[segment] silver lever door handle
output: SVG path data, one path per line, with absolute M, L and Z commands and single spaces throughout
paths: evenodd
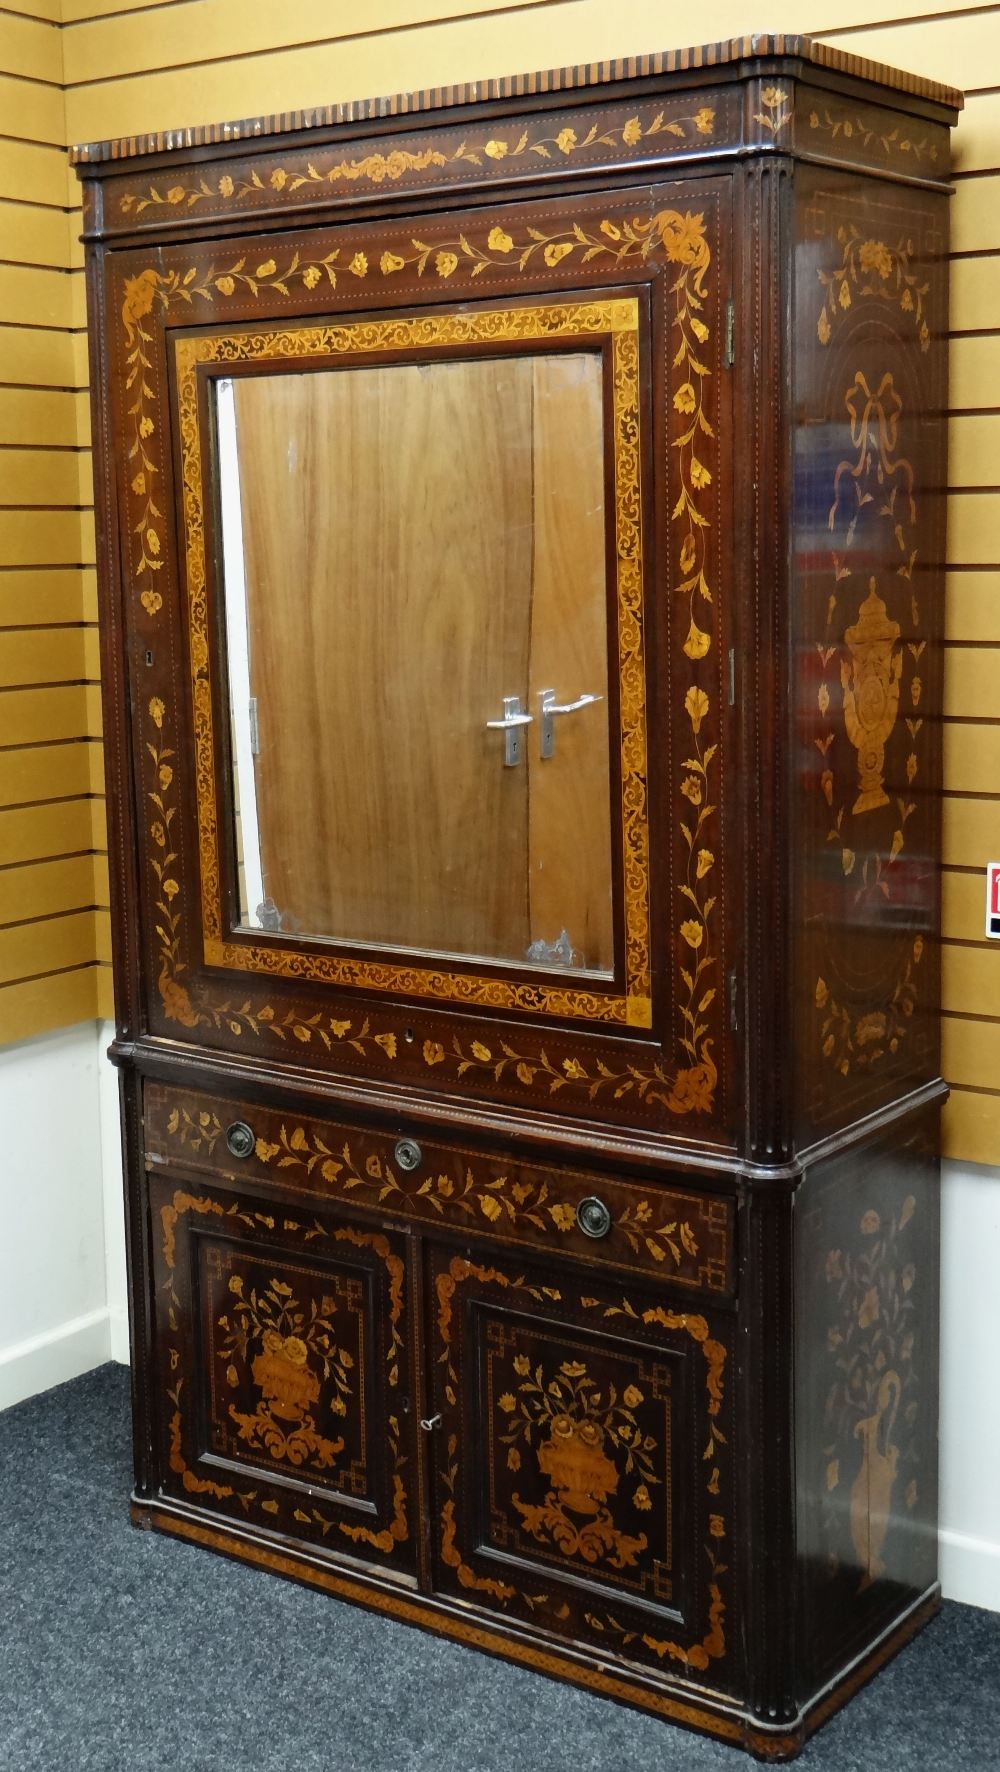
M 549 689 L 539 692 L 541 729 L 540 740 L 540 754 L 542 759 L 549 759 L 554 755 L 555 745 L 555 735 L 554 716 L 573 713 L 591 704 L 602 701 L 603 697 L 589 692 L 583 694 L 573 702 L 566 704 L 558 704 L 555 699 L 555 690 Z
M 521 762 L 523 747 L 520 729 L 533 722 L 533 716 L 522 711 L 519 696 L 503 698 L 504 719 L 487 721 L 486 726 L 490 729 L 503 731 L 505 736 L 504 749 L 504 767 L 515 767 Z

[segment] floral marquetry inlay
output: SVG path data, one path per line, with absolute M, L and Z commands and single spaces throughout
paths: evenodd
M 760 99 L 762 110 L 753 114 L 755 120 L 775 138 L 790 122 L 792 114 L 789 91 L 779 87 L 767 86 L 761 90 Z
M 877 999 L 851 1001 L 849 991 L 837 984 L 832 959 L 816 976 L 813 991 L 822 1056 L 842 1075 L 870 1069 L 900 1050 L 917 1002 L 916 974 L 925 950 L 924 936 L 906 915 L 905 894 L 921 861 L 910 855 L 908 827 L 918 812 L 929 737 L 921 707 L 925 650 L 918 569 L 918 512 L 914 468 L 902 440 L 918 416 L 907 411 L 894 366 L 876 372 L 855 366 L 842 398 L 851 450 L 833 470 L 828 515 L 830 581 L 823 638 L 814 644 L 821 676 L 815 700 L 820 719 L 814 743 L 822 761 L 818 782 L 828 820 L 827 843 L 835 856 L 853 918 L 892 916 L 913 931 L 892 978 L 880 982 Z M 896 354 L 912 326 L 921 353 L 931 342 L 926 309 L 930 281 L 913 267 L 914 247 L 908 237 L 891 246 L 849 224 L 836 231 L 843 261 L 831 272 L 817 272 L 825 297 L 816 327 L 821 344 L 832 347 L 835 330 L 852 324 L 866 303 L 892 306 Z
M 918 1317 L 916 1305 L 920 1276 L 910 1253 L 912 1234 L 908 1229 L 916 1213 L 915 1197 L 909 1194 L 896 1213 L 886 1216 L 873 1207 L 862 1213 L 850 1246 L 831 1248 L 824 1263 L 828 1312 L 827 1351 L 830 1381 L 823 1421 L 825 1463 L 822 1486 L 833 1539 L 841 1502 L 847 1508 L 851 1541 L 862 1590 L 886 1572 L 885 1542 L 894 1519 L 914 1511 L 920 1496 L 916 1445 L 921 1386 L 913 1358 Z
M 325 1412 L 331 1417 L 345 1416 L 353 1388 L 350 1377 L 358 1356 L 337 1343 L 336 1299 L 326 1296 L 305 1308 L 288 1283 L 273 1275 L 259 1289 L 237 1272 L 228 1277 L 229 1307 L 216 1321 L 217 1358 L 224 1363 L 227 1383 L 235 1390 L 241 1381 L 240 1368 L 248 1368 L 257 1397 L 253 1411 L 241 1411 L 231 1402 L 227 1408 L 241 1439 L 251 1451 L 263 1451 L 272 1459 L 324 1470 L 332 1466 L 345 1445 L 343 1437 L 320 1432 L 316 1421 L 324 1383 L 328 1394 L 323 1399 Z
M 749 32 L 730 43 L 599 62 L 416 91 L 95 143 L 76 149 L 92 328 L 104 697 L 136 1374 L 134 1522 L 765 1757 L 787 1761 L 934 1612 L 938 1476 L 941 794 L 946 555 L 949 140 L 962 95 L 800 36 Z
M 672 400 L 683 427 L 671 443 L 677 454 L 678 490 L 671 519 L 680 536 L 678 561 L 681 577 L 676 589 L 688 602 L 689 627 L 681 649 L 694 664 L 706 657 L 714 643 L 710 612 L 713 599 L 708 570 L 709 526 L 703 503 L 713 474 L 702 457 L 716 434 L 707 414 L 710 367 L 703 359 L 711 334 L 705 314 L 705 275 L 709 264 L 707 246 L 700 228 L 689 234 L 686 249 L 693 269 L 674 283 L 676 344 L 672 360 L 675 382 Z M 701 1019 L 715 997 L 716 987 L 708 983 L 715 964 L 709 921 L 716 901 L 710 881 L 716 858 L 703 833 L 715 810 L 711 802 L 710 767 L 719 747 L 703 741 L 701 728 L 711 703 L 705 690 L 693 683 L 686 691 L 683 706 L 690 725 L 692 754 L 683 762 L 680 784 L 680 828 L 686 848 L 686 873 L 681 888 L 683 914 L 679 922 L 681 1044 L 687 1059 L 664 1103 L 672 1113 L 711 1110 L 717 1076 L 707 1024 Z
M 182 950 L 182 923 L 179 854 L 174 842 L 177 816 L 175 773 L 177 752 L 165 742 L 164 727 L 167 710 L 161 698 L 155 695 L 148 701 L 147 712 L 151 734 L 145 749 L 152 762 L 150 785 L 145 793 L 148 804 L 148 864 L 156 883 L 154 903 L 158 949 L 158 987 L 166 1018 L 190 1028 L 200 1023 L 183 976 L 187 969 Z
M 622 1300 L 620 1305 L 577 1289 L 567 1271 L 558 1289 L 540 1286 L 529 1275 L 455 1256 L 435 1274 L 443 1432 L 466 1416 L 473 1394 L 481 1396 L 489 1478 L 483 1525 L 472 1528 L 464 1519 L 459 1438 L 449 1430 L 440 1481 L 444 1495 L 441 1556 L 463 1588 L 486 1587 L 515 1611 L 524 1605 L 544 1624 L 547 1612 L 559 1620 L 559 1584 L 567 1577 L 586 1582 L 585 1625 L 598 1641 L 655 1666 L 667 1660 L 701 1673 L 726 1654 L 725 1629 L 729 1477 L 727 1435 L 721 1429 L 727 1347 L 715 1340 L 705 1317 Z M 680 1470 L 685 1471 L 685 1502 L 705 1539 L 698 1561 L 699 1613 L 707 1620 L 690 1642 L 677 1629 L 655 1629 L 649 1608 L 689 1609 L 677 1586 L 696 1565 L 688 1544 L 674 1539 L 674 1492 Z M 700 1400 L 696 1455 L 678 1414 L 691 1390 L 683 1377 L 692 1342 L 706 1355 L 705 1383 Z M 528 1592 L 519 1584 L 529 1570 L 554 1582 L 556 1593 Z M 593 1328 L 569 1329 L 567 1312 L 593 1318 Z M 699 1458 L 698 1500 L 691 1495 L 692 1454 Z M 642 1339 L 649 1328 L 659 1332 L 656 1342 Z
M 859 106 L 848 108 L 826 102 L 808 113 L 808 128 L 821 143 L 852 148 L 857 153 L 869 152 L 890 164 L 894 161 L 915 172 L 926 159 L 930 167 L 939 167 L 947 156 L 947 147 L 941 131 L 937 140 L 931 130 L 921 133 L 898 120 L 898 114 L 862 110 Z
M 646 738 L 642 627 L 642 538 L 640 525 L 637 303 L 623 299 L 303 326 L 293 331 L 244 332 L 181 338 L 175 346 L 182 453 L 204 944 L 209 964 L 475 1003 L 504 1008 L 536 1007 L 556 1014 L 646 1026 L 650 1025 L 649 894 L 645 772 Z M 612 361 L 621 755 L 625 954 L 624 998 L 564 984 L 519 984 L 513 980 L 285 948 L 246 946 L 227 941 L 222 921 L 217 797 L 214 778 L 214 714 L 209 676 L 209 626 L 204 508 L 204 443 L 199 430 L 198 366 L 295 359 L 359 362 L 375 351 L 457 347 L 492 342 L 534 342 L 582 338 L 608 339 Z
M 405 1321 L 404 1262 L 383 1232 L 308 1221 L 177 1188 L 160 1208 L 162 1273 L 159 1310 L 169 1382 L 169 1465 L 187 1492 L 230 1502 L 270 1526 L 309 1524 L 321 1538 L 335 1532 L 391 1555 L 409 1539 L 403 1450 L 398 1416 L 384 1416 L 392 1482 L 383 1525 L 355 1524 L 351 1516 L 331 1519 L 328 1509 L 339 1497 L 369 1500 L 381 1478 L 371 1459 L 372 1375 L 372 1273 L 385 1285 L 385 1322 L 378 1335 L 388 1396 L 399 1383 Z M 203 1335 L 209 1458 L 188 1453 L 192 1418 L 189 1337 Z M 204 1330 L 191 1314 L 192 1257 L 200 1267 L 198 1287 L 206 1308 Z M 188 1136 L 216 1141 L 212 1126 L 187 1116 Z M 223 1233 L 191 1240 L 186 1229 L 193 1218 Z M 274 1251 L 278 1237 L 297 1246 L 295 1253 Z M 337 1255 L 344 1248 L 361 1252 L 353 1263 Z M 302 1506 L 303 1483 L 311 1487 L 308 1514 Z M 266 1254 L 252 1246 L 262 1234 L 269 1242 Z M 269 1478 L 276 1473 L 285 1481 L 269 1491 Z M 227 1481 L 210 1474 L 213 1460 Z
M 271 292 L 287 300 L 295 289 L 310 291 L 323 284 L 336 289 L 339 277 L 374 287 L 410 267 L 445 282 L 461 271 L 475 278 L 491 267 L 522 272 L 539 259 L 550 269 L 568 260 L 614 267 L 660 253 L 683 268 L 676 288 L 685 295 L 693 287 L 695 308 L 710 259 L 702 215 L 664 210 L 651 215 L 585 227 L 578 222 L 550 234 L 528 226 L 520 236 L 495 225 L 477 240 L 474 229 L 430 244 L 414 236 L 406 249 L 341 247 L 316 257 L 296 250 L 277 258 L 237 252 L 223 259 L 163 272 L 151 266 L 124 280 L 121 312 L 126 348 L 126 388 L 132 440 L 129 450 L 134 536 L 133 569 L 136 577 L 162 569 L 161 508 L 155 504 L 155 484 L 160 471 L 154 450 L 148 442 L 157 430 L 157 394 L 151 382 L 153 333 L 143 323 L 152 311 L 206 304 L 215 309 L 237 294 Z M 148 586 L 141 595 L 148 614 L 155 614 L 163 601 L 158 591 Z
M 322 1122 L 299 1122 L 236 1101 L 222 1108 L 208 1098 L 155 1091 L 147 1095 L 147 1126 L 151 1146 L 163 1159 L 213 1171 L 248 1168 L 287 1188 L 452 1227 L 571 1251 L 577 1258 L 642 1266 L 681 1285 L 726 1295 L 732 1288 L 732 1205 L 729 1198 L 657 1185 L 653 1187 L 527 1163 L 512 1156 L 500 1161 L 473 1150 L 424 1143 L 422 1165 L 408 1173 L 395 1162 L 392 1140 Z M 612 1223 L 599 1251 L 579 1228 L 577 1206 L 597 1191 L 606 1203 Z M 227 1158 L 224 1127 L 235 1118 L 250 1120 L 256 1131 L 256 1148 L 250 1160 Z
M 847 313 L 858 299 L 873 298 L 898 309 L 916 329 L 921 351 L 929 350 L 930 336 L 924 308 L 930 282 L 913 268 L 914 244 L 905 236 L 892 243 L 878 238 L 866 237 L 852 224 L 838 229 L 837 238 L 842 250 L 842 262 L 829 273 L 820 269 L 818 275 L 826 297 L 817 322 L 817 335 L 821 344 L 828 345 L 839 316 Z
M 417 149 L 401 145 L 380 151 L 289 164 L 265 165 L 263 176 L 254 166 L 236 162 L 233 170 L 207 178 L 202 176 L 126 191 L 117 199 L 120 214 L 138 216 L 149 210 L 186 211 L 201 208 L 235 207 L 249 197 L 266 193 L 273 201 L 308 190 L 358 186 L 380 187 L 401 184 L 410 174 L 455 169 L 517 166 L 519 162 L 568 162 L 594 148 L 622 152 L 655 143 L 657 148 L 688 147 L 713 139 L 716 109 L 705 104 L 690 112 L 659 109 L 652 115 L 637 112 L 621 121 L 558 126 L 553 122 L 510 132 L 500 127 L 477 132 L 452 147 L 446 142 Z
M 532 1457 L 550 1486 L 541 1504 L 524 1502 L 516 1491 L 510 1497 L 527 1533 L 544 1544 L 554 1545 L 564 1556 L 617 1569 L 633 1566 L 649 1542 L 645 1531 L 632 1537 L 615 1524 L 610 1506 L 621 1488 L 629 1492 L 632 1508 L 646 1514 L 654 1508 L 650 1490 L 662 1484 L 655 1455 L 661 1448 L 658 1438 L 640 1427 L 636 1413 L 646 1401 L 645 1393 L 634 1382 L 619 1390 L 612 1380 L 604 1390 L 589 1373 L 584 1360 L 563 1361 L 556 1372 L 546 1372 L 541 1362 L 533 1369 L 527 1352 L 512 1358 L 516 1387 L 495 1398 L 499 1444 L 507 1446 L 506 1465 L 515 1474 L 521 1469 L 522 1455 Z

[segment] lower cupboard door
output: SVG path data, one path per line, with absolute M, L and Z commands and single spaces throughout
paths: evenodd
M 721 1312 L 708 1316 L 664 1292 L 639 1289 L 627 1279 L 597 1284 L 590 1272 L 530 1265 L 506 1254 L 473 1255 L 435 1248 L 430 1258 L 434 1401 L 434 1581 L 437 1591 L 594 1646 L 594 1650 L 725 1690 L 737 1684 L 732 1578 L 733 1383 L 731 1322 Z
M 216 1190 L 208 1182 L 150 1177 L 156 1292 L 155 1332 L 163 1494 L 400 1573 L 413 1573 L 414 1554 L 406 1235 Z

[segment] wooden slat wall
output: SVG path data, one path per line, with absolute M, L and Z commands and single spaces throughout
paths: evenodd
M 0 1041 L 10 1041 L 110 1011 L 106 844 L 104 831 L 86 355 L 75 188 L 67 174 L 62 32 L 57 0 L 18 0 L 0 9 Z
M 94 618 L 91 531 L 71 508 L 90 498 L 89 470 L 78 446 L 86 431 L 79 247 L 62 246 L 62 207 L 76 198 L 51 143 L 59 128 L 57 82 L 64 85 L 64 140 L 87 140 L 666 47 L 666 39 L 720 39 L 748 29 L 747 0 L 721 0 L 681 17 L 657 0 L 506 0 L 376 0 L 354 11 L 314 0 L 248 7 L 244 0 L 15 0 L 0 21 L 0 132 L 0 202 L 9 262 L 0 265 L 0 471 L 9 490 L 0 500 L 0 550 L 17 549 L 0 576 L 0 669 L 31 685 L 6 695 L 22 746 L 38 745 L 34 764 L 22 748 L 0 778 L 0 803 L 50 782 L 49 817 L 70 826 L 84 800 L 77 761 L 57 763 L 51 733 L 67 741 L 96 733 L 88 628 Z M 952 442 L 948 601 L 946 874 L 944 900 L 945 1070 L 955 1087 L 946 1125 L 951 1155 L 1000 1164 L 1000 949 L 984 941 L 982 865 L 1000 853 L 1000 418 L 1000 6 L 944 9 L 922 0 L 891 10 L 890 0 L 858 0 L 843 23 L 827 0 L 788 0 L 772 28 L 807 31 L 847 49 L 961 86 L 971 95 L 957 135 L 958 196 L 954 207 L 951 420 Z M 18 922 L 8 879 L 23 878 L 25 899 L 40 918 L 52 903 L 70 913 L 105 901 L 102 860 L 89 889 L 82 855 L 46 862 L 40 854 L 0 873 L 0 930 Z M 21 846 L 48 842 L 30 807 L 10 814 Z M 36 624 L 48 626 L 53 673 L 39 678 L 45 653 L 23 631 Z M 0 1001 L 31 989 L 6 983 Z M 38 874 L 53 870 L 48 896 Z M 48 937 L 38 921 L 39 954 Z

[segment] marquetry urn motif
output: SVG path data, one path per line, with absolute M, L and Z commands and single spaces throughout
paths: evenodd
M 232 1275 L 228 1288 L 236 1297 L 228 1315 L 218 1319 L 217 1328 L 229 1331 L 219 1350 L 219 1358 L 229 1358 L 226 1375 L 228 1384 L 236 1390 L 240 1382 L 236 1359 L 257 1347 L 249 1369 L 261 1398 L 253 1414 L 240 1413 L 231 1403 L 228 1411 L 241 1436 L 252 1449 L 263 1446 L 272 1458 L 297 1465 L 313 1461 L 320 1469 L 331 1466 L 344 1445 L 343 1438 L 328 1438 L 319 1433 L 312 1410 L 319 1404 L 322 1378 L 333 1378 L 337 1389 L 327 1403 L 331 1414 L 345 1415 L 350 1387 L 347 1374 L 354 1364 L 354 1355 L 334 1344 L 333 1301 L 326 1298 L 308 1326 L 289 1285 L 273 1276 L 260 1298 L 255 1291 L 246 1299 L 242 1277 Z M 289 1326 L 305 1330 L 308 1340 L 289 1330 Z M 311 1357 L 317 1359 L 319 1370 L 313 1368 Z
M 961 96 L 797 36 L 777 34 L 79 148 L 89 289 L 109 826 L 135 1370 L 135 1520 L 777 1760 L 786 1759 L 935 1610 L 939 911 L 949 138 Z
M 841 679 L 844 695 L 844 718 L 848 736 L 858 753 L 859 791 L 851 810 L 856 814 L 889 804 L 884 788 L 885 747 L 898 715 L 903 658 L 897 644 L 900 636 L 899 624 L 889 619 L 884 601 L 879 597 L 872 578 L 868 595 L 861 605 L 856 623 L 847 629 L 844 637 L 851 659 L 841 664 Z
M 532 1371 L 527 1353 L 515 1355 L 513 1365 L 518 1388 L 499 1397 L 498 1408 L 508 1418 L 498 1440 L 507 1446 L 507 1468 L 516 1473 L 530 1461 L 529 1451 L 548 1486 L 541 1505 L 523 1499 L 515 1489 L 510 1498 L 526 1532 L 543 1544 L 555 1544 L 564 1555 L 621 1569 L 632 1566 L 649 1542 L 645 1532 L 632 1536 L 615 1524 L 615 1514 L 631 1503 L 631 1511 L 649 1512 L 653 1505 L 649 1490 L 663 1484 L 653 1459 L 662 1451 L 655 1434 L 644 1433 L 635 1413 L 645 1396 L 636 1384 L 626 1384 L 621 1394 L 611 1379 L 603 1393 L 581 1360 L 562 1362 L 557 1373 L 547 1378 L 542 1364 Z
M 204 1281 L 213 1312 L 212 1337 L 216 1366 L 213 1376 L 213 1444 L 231 1455 L 249 1455 L 335 1483 L 354 1482 L 364 1462 L 359 1423 L 364 1411 L 367 1358 L 363 1289 L 353 1275 L 283 1266 L 281 1272 L 239 1259 L 229 1249 L 209 1249 Z

